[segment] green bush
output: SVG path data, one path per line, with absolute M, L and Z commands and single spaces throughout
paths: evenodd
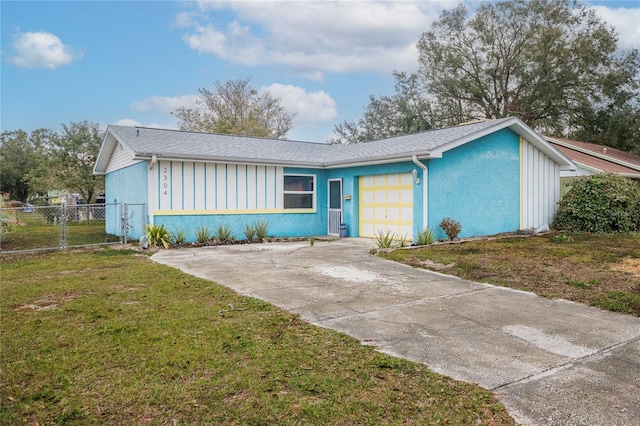
M 253 226 L 253 228 L 255 232 L 257 238 L 262 240 L 266 238 L 267 238 L 268 233 L 269 229 L 269 225 L 268 221 L 264 220 L 261 220 L 256 222 Z
M 629 179 L 612 173 L 602 173 L 579 178 L 573 181 L 571 187 L 561 200 L 552 226 L 556 229 L 571 232 L 614 233 L 619 232 L 630 232 L 640 230 L 640 189 Z
M 432 229 L 428 227 L 421 231 L 418 228 L 416 234 L 415 241 L 417 245 L 429 245 L 433 243 L 436 239 L 436 234 Z
M 233 241 L 234 237 L 233 228 L 228 224 L 224 224 L 220 223 L 222 224 L 218 224 L 214 232 L 214 235 L 217 240 L 222 243 L 230 241 Z
M 176 244 L 181 244 L 185 243 L 188 237 L 188 235 L 184 227 L 180 227 L 182 228 L 178 228 L 172 232 L 171 233 L 171 237 Z
M 256 236 L 256 232 L 255 228 L 253 224 L 244 224 L 243 227 L 243 232 L 247 241 L 251 242 L 254 238 Z
M 203 244 L 207 242 L 212 239 L 213 239 L 214 235 L 213 231 L 208 226 L 204 225 L 203 225 L 196 228 L 195 233 L 197 242 Z
M 155 247 L 161 244 L 166 248 L 168 248 L 171 241 L 171 237 L 170 233 L 163 224 L 154 226 L 147 224 L 145 228 L 145 236 L 150 246 Z

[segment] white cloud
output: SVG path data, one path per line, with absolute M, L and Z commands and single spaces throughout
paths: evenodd
M 337 116 L 336 102 L 329 94 L 323 91 L 311 92 L 307 92 L 304 88 L 296 86 L 274 83 L 269 86 L 263 87 L 259 91 L 267 91 L 273 96 L 281 99 L 283 107 L 291 113 L 295 113 L 294 124 L 299 125 L 328 122 L 336 118 Z
M 11 45 L 12 49 L 12 54 L 9 58 L 10 62 L 19 67 L 28 68 L 43 68 L 54 69 L 62 65 L 69 65 L 73 60 L 83 57 L 82 52 L 76 50 L 70 46 L 63 44 L 61 40 L 55 34 L 39 31 L 41 32 L 32 32 L 18 33 Z
M 156 110 L 168 114 L 170 113 L 179 107 L 196 108 L 199 97 L 198 95 L 186 95 L 182 96 L 171 97 L 157 96 L 152 96 L 133 103 L 129 107 L 135 111 L 145 111 Z
M 190 47 L 201 53 L 209 53 L 230 61 L 248 65 L 281 64 L 291 66 L 300 75 L 322 82 L 325 72 L 346 72 L 375 70 L 387 73 L 395 69 L 411 70 L 417 66 L 417 54 L 415 45 L 420 35 L 440 13 L 443 7 L 451 7 L 457 4 L 450 1 L 412 2 L 240 2 L 198 2 L 198 14 L 224 9 L 232 9 L 237 19 L 224 28 L 214 27 L 211 23 L 194 25 L 183 38 Z
M 173 130 L 178 128 L 174 125 L 161 124 L 157 123 L 143 124 L 133 119 L 129 118 L 125 118 L 112 123 L 114 125 L 124 126 L 137 127 L 146 127 L 151 128 L 168 129 Z
M 640 4 L 635 8 L 613 8 L 600 5 L 591 7 L 597 15 L 609 24 L 614 27 L 619 37 L 619 47 L 623 49 L 640 48 Z

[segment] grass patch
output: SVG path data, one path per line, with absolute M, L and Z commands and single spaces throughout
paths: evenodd
M 0 424 L 271 424 L 515 424 L 491 393 L 474 385 L 454 381 L 429 371 L 425 366 L 385 355 L 340 333 L 307 324 L 300 319 L 259 300 L 240 296 L 225 288 L 156 263 L 132 251 L 107 249 L 12 256 L 3 258 L 1 288 L 1 345 Z
M 38 213 L 18 213 L 19 223 L 12 226 L 12 231 L 2 237 L 0 244 L 2 251 L 27 250 L 46 248 L 58 248 L 60 244 L 60 226 L 46 221 L 44 216 Z M 115 242 L 119 241 L 119 237 L 105 232 L 105 220 L 94 220 L 89 222 L 84 221 L 74 222 L 67 222 L 67 246 L 75 246 Z
M 605 309 L 640 316 L 640 270 L 638 260 L 640 256 L 640 241 L 635 234 L 597 235 L 586 234 L 578 235 L 550 234 L 524 238 L 507 238 L 487 240 L 475 240 L 454 244 L 443 244 L 411 250 L 399 250 L 389 253 L 379 253 L 383 257 L 426 269 L 438 269 L 433 265 L 448 265 L 442 272 L 469 279 L 533 292 L 549 298 L 563 298 L 599 307 Z

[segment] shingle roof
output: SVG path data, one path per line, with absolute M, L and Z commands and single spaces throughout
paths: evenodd
M 413 155 L 423 158 L 438 157 L 446 150 L 506 127 L 510 128 L 521 135 L 525 134 L 556 160 L 564 165 L 570 165 L 569 161 L 517 118 L 506 118 L 479 122 L 400 136 L 358 144 L 344 145 L 333 145 L 318 143 L 249 137 L 137 127 L 132 127 L 109 125 L 95 169 L 96 173 L 104 172 L 113 148 L 105 148 L 108 143 L 114 144 L 116 140 L 129 149 L 137 159 L 149 159 L 154 155 L 158 158 L 184 159 L 208 161 L 255 163 L 304 166 L 309 167 L 336 167 L 341 165 L 410 160 Z
M 606 172 L 611 172 L 633 177 L 640 177 L 640 156 L 625 152 L 608 146 L 589 143 L 560 138 L 547 137 L 546 139 L 560 151 L 573 161 L 587 167 Z

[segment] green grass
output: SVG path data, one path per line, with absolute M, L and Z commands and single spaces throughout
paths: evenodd
M 45 248 L 56 248 L 60 246 L 60 226 L 49 223 L 39 213 L 20 213 L 19 218 L 19 223 L 12 226 L 12 231 L 3 236 L 0 246 L 2 251 L 29 250 Z M 67 223 L 67 246 L 74 246 L 114 242 L 119 241 L 119 237 L 105 232 L 105 220 L 94 220 L 88 223 L 83 221 Z
M 457 382 L 429 371 L 425 366 L 385 355 L 340 333 L 310 325 L 292 315 L 253 298 L 241 297 L 226 288 L 153 262 L 145 256 L 124 250 L 105 249 L 4 257 L 2 261 L 1 301 L 0 424 L 290 424 L 515 424 L 491 393 L 474 385 Z
M 410 250 L 399 250 L 389 253 L 379 253 L 384 257 L 418 267 L 437 269 L 441 272 L 469 279 L 533 292 L 545 297 L 562 298 L 596 306 L 605 309 L 640 316 L 640 239 L 637 234 L 594 235 L 588 234 L 578 235 L 551 234 L 542 236 L 469 241 L 453 244 L 443 244 Z M 434 262 L 442 267 L 433 268 Z

